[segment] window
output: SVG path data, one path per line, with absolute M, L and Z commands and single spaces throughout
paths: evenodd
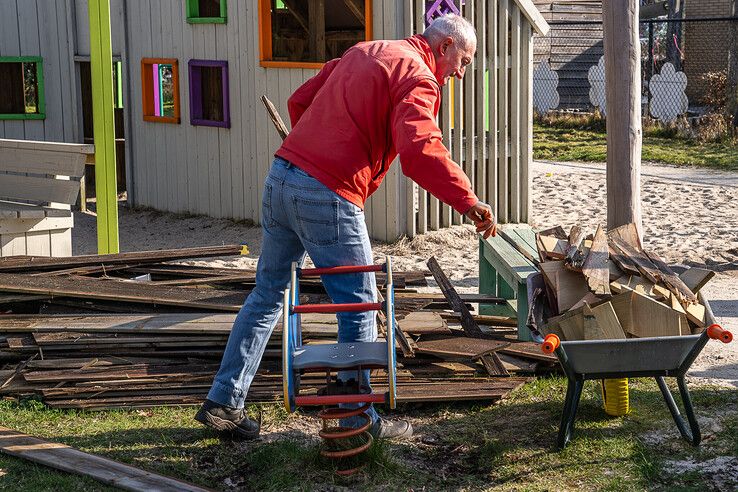
M 141 63 L 142 79 L 143 119 L 150 122 L 175 123 L 180 123 L 179 89 L 178 78 L 178 63 L 176 59 L 144 58 Z
M 372 17 L 371 0 L 259 0 L 260 50 L 261 66 L 270 67 L 319 68 L 325 61 L 339 57 L 349 48 L 358 42 L 372 39 Z
M 230 128 L 229 97 L 228 68 L 227 61 L 199 60 L 190 60 L 189 65 L 190 99 L 190 116 L 192 125 L 210 126 Z
M 45 110 L 44 86 L 42 57 L 0 57 L 0 119 L 45 119 Z
M 186 0 L 186 14 L 188 23 L 226 23 L 227 13 L 226 0 Z

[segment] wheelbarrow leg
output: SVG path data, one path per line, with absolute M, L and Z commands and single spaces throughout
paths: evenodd
M 667 386 L 664 377 L 660 376 L 655 378 L 674 420 L 683 438 L 695 446 L 699 445 L 701 438 L 701 434 L 698 423 L 695 416 L 690 394 L 686 385 L 684 376 L 680 376 L 676 378 L 688 423 L 689 427 L 682 416 L 670 390 Z
M 568 379 L 566 398 L 558 436 L 557 445 L 559 449 L 563 449 L 570 440 L 572 436 L 574 428 L 574 422 L 583 387 L 584 380 L 580 379 Z

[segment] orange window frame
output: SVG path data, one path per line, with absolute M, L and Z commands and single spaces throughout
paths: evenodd
M 179 124 L 181 121 L 179 91 L 179 79 L 178 60 L 165 58 L 142 58 L 141 63 L 142 97 L 143 120 L 149 122 L 153 122 Z M 151 76 L 152 66 L 156 64 L 172 65 L 172 78 L 174 102 L 174 116 L 156 116 L 154 105 L 154 91 L 153 80 Z
M 267 68 L 298 68 L 319 69 L 323 67 L 324 62 L 297 62 L 271 61 L 273 55 L 272 48 L 271 0 L 259 0 L 259 17 L 260 49 L 260 66 Z M 373 39 L 373 20 L 372 0 L 364 0 L 365 12 L 365 40 L 369 41 Z

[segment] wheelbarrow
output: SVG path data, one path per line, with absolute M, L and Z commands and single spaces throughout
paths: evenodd
M 716 322 L 707 300 L 699 292 L 698 297 L 705 307 L 705 320 L 709 327 L 700 334 L 680 336 L 605 340 L 561 341 L 557 335 L 549 334 L 544 337 L 537 329 L 535 323 L 528 324 L 535 342 L 540 343 L 543 352 L 556 355 L 568 380 L 566 397 L 557 439 L 557 447 L 562 450 L 573 437 L 575 417 L 585 380 L 598 380 L 643 377 L 654 377 L 679 431 L 683 438 L 695 446 L 699 445 L 701 438 L 700 428 L 695 415 L 690 394 L 685 381 L 686 374 L 694 361 L 710 339 L 730 343 L 733 337 L 730 332 L 721 328 Z M 682 415 L 665 381 L 665 377 L 675 377 L 687 420 Z M 535 296 L 531 296 L 531 317 L 534 310 Z M 529 277 L 529 289 L 537 280 Z

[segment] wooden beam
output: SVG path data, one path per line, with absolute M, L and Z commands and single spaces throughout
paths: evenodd
M 208 490 L 194 485 L 105 458 L 85 453 L 64 444 L 47 441 L 9 429 L 5 427 L 0 427 L 0 451 L 6 454 L 37 463 L 62 471 L 90 477 L 101 482 L 126 490 L 138 491 L 142 490 L 203 492 Z
M 641 237 L 643 231 L 640 196 L 641 153 L 642 143 L 641 112 L 641 61 L 638 16 L 639 0 L 603 0 L 602 9 L 604 37 L 605 76 L 607 119 L 607 229 L 634 222 Z
M 325 25 L 325 0 L 308 0 L 309 4 L 309 42 L 310 52 L 315 61 L 324 62 L 326 58 Z
M 344 0 L 345 4 L 349 10 L 356 18 L 360 22 L 362 26 L 365 26 L 366 22 L 365 16 L 363 8 L 363 5 L 359 6 L 355 0 Z M 362 0 L 362 5 L 364 1 Z
M 283 0 L 284 5 L 288 8 L 289 11 L 296 20 L 305 31 L 308 35 L 310 31 L 309 29 L 307 20 L 302 14 L 297 7 L 297 4 L 292 0 Z

